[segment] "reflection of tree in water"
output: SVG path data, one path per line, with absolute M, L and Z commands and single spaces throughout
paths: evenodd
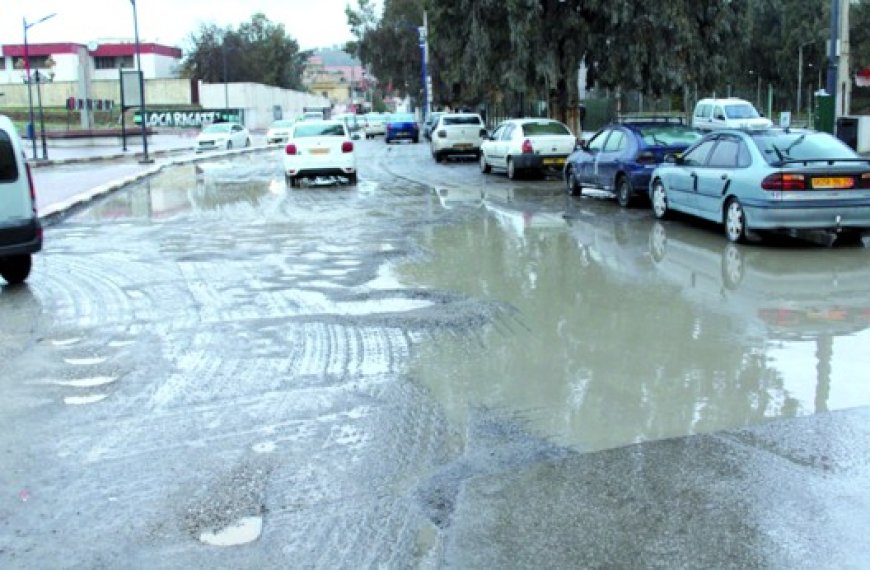
M 651 274 L 635 281 L 616 274 L 584 253 L 568 231 L 527 232 L 522 240 L 511 239 L 497 224 L 487 221 L 437 229 L 427 239 L 431 262 L 402 268 L 403 275 L 415 283 L 433 288 L 458 289 L 472 296 L 511 303 L 519 310 L 518 322 L 495 328 L 484 335 L 484 345 L 468 346 L 445 339 L 422 348 L 416 374 L 447 402 L 525 411 L 551 435 L 563 435 L 574 442 L 596 448 L 759 422 L 769 415 L 794 415 L 797 405 L 783 396 L 781 379 L 767 367 L 764 352 L 743 339 L 738 323 L 724 314 L 702 309 L 682 299 L 678 287 L 660 282 Z

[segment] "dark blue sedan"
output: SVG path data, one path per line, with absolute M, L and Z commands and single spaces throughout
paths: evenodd
M 409 113 L 397 113 L 389 116 L 385 126 L 385 142 L 389 144 L 394 141 L 399 140 L 410 140 L 414 143 L 419 143 L 419 126 L 414 115 Z
M 681 119 L 666 117 L 647 117 L 645 118 L 625 119 L 611 124 L 600 130 L 587 142 L 583 143 L 567 158 L 563 173 L 568 190 L 572 195 L 579 196 L 584 188 L 593 188 L 613 193 L 622 207 L 629 207 L 637 194 L 648 196 L 650 176 L 657 164 L 663 162 L 665 155 L 681 152 L 701 137 L 701 133 L 683 124 Z

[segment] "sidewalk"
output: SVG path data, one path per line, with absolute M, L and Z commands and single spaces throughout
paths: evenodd
M 46 149 L 48 160 L 43 160 L 43 152 L 42 141 L 37 138 L 36 143 L 36 159 L 33 155 L 33 144 L 31 140 L 24 140 L 24 150 L 31 168 L 41 168 L 54 165 L 87 162 L 99 160 L 111 160 L 137 157 L 141 155 L 143 150 L 141 133 L 131 132 L 127 137 L 127 151 L 123 150 L 120 144 L 111 144 L 95 146 L 52 146 L 50 143 Z M 175 133 L 156 133 L 150 136 L 148 140 L 149 157 L 165 156 L 169 154 L 194 150 L 196 132 Z

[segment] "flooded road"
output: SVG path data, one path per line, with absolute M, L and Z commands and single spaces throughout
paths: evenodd
M 509 181 L 502 175 L 482 176 L 473 162 L 434 163 L 424 145 L 360 142 L 359 185 L 308 185 L 293 191 L 284 183 L 278 151 L 175 167 L 93 204 L 50 227 L 27 288 L 0 288 L 0 380 L 6 396 L 0 404 L 1 495 L 0 567 L 56 567 L 373 567 L 756 566 L 795 567 L 834 560 L 846 566 L 870 561 L 860 538 L 869 527 L 867 414 L 832 417 L 828 412 L 869 405 L 870 248 L 824 248 L 782 239 L 760 246 L 731 246 L 717 229 L 685 220 L 655 222 L 645 208 L 623 211 L 610 199 L 566 196 L 558 179 Z

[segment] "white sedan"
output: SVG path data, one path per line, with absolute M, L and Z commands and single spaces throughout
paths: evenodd
M 524 172 L 542 172 L 548 170 L 561 170 L 569 154 L 575 150 L 577 140 L 569 128 L 561 122 L 544 118 L 523 118 L 504 121 L 496 129 L 490 137 L 481 144 L 479 161 L 481 172 L 488 173 L 494 168 L 504 169 L 509 179 L 514 179 Z
M 229 122 L 223 122 L 221 123 L 214 123 L 205 127 L 196 139 L 195 151 L 198 152 L 221 149 L 230 150 L 236 148 L 242 148 L 251 146 L 251 139 L 249 131 L 241 124 Z
M 266 133 L 266 143 L 271 144 L 285 142 L 289 135 L 289 131 L 296 121 L 287 119 L 280 119 L 282 120 L 277 120 L 272 123 Z
M 357 183 L 356 157 L 354 144 L 344 122 L 335 120 L 302 121 L 295 124 L 290 131 L 283 158 L 285 177 L 292 187 L 297 187 L 303 178 L 315 178 L 325 176 L 337 176 L 344 177 L 352 184 Z
M 440 115 L 432 128 L 430 145 L 433 158 L 438 162 L 442 162 L 448 155 L 479 155 L 482 140 L 486 138 L 487 134 L 484 123 L 480 115 L 468 113 L 452 113 Z

